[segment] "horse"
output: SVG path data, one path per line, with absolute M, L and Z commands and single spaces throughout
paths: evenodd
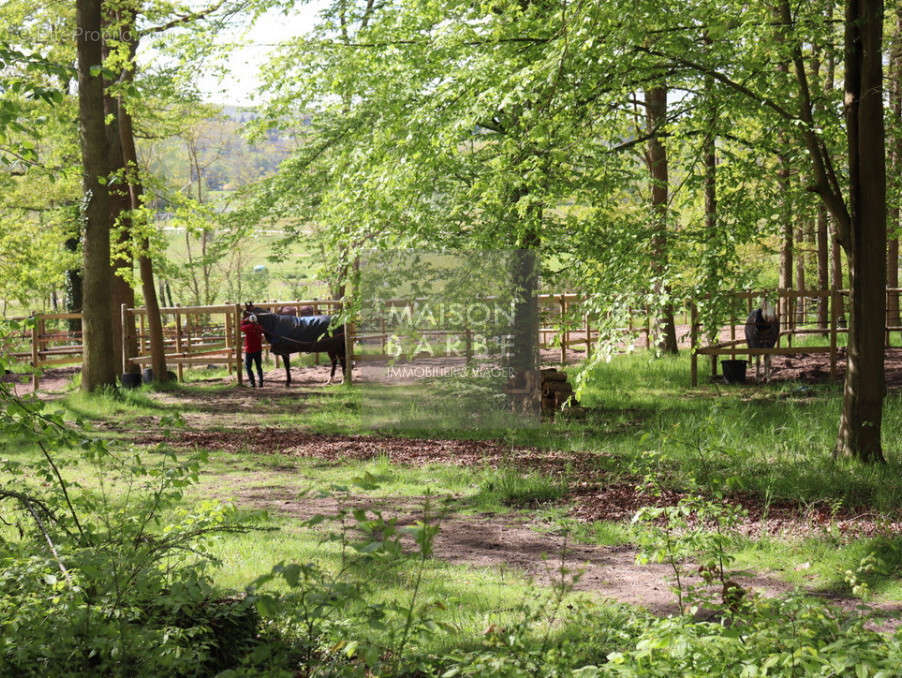
M 754 310 L 749 314 L 745 326 L 745 333 L 747 345 L 750 349 L 759 348 L 773 348 L 779 339 L 780 333 L 780 321 L 775 309 L 765 298 L 759 308 Z M 771 362 L 769 353 L 764 355 L 764 365 L 765 381 L 769 381 Z M 760 356 L 755 356 L 755 380 L 759 380 Z
M 339 326 L 330 330 L 332 315 L 308 315 L 278 314 L 253 305 L 249 301 L 245 307 L 245 312 L 255 315 L 270 346 L 270 351 L 275 355 L 281 356 L 286 370 L 286 388 L 291 382 L 290 363 L 289 354 L 294 353 L 309 353 L 326 352 L 331 360 L 331 371 L 328 383 L 333 383 L 337 364 L 341 363 L 343 377 L 346 367 L 344 326 Z

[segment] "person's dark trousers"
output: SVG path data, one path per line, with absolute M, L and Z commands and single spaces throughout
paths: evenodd
M 257 352 L 245 353 L 245 366 L 250 384 L 253 388 L 256 385 L 252 369 L 252 364 L 255 363 L 260 386 L 263 387 L 262 360 L 262 351 L 255 351 Z

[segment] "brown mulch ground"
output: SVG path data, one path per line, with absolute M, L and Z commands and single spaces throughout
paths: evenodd
M 445 440 L 372 436 L 316 434 L 300 429 L 248 426 L 217 431 L 179 430 L 173 438 L 162 432 L 146 431 L 132 438 L 137 445 L 162 444 L 175 449 L 206 448 L 241 454 L 277 454 L 325 460 L 336 464 L 348 460 L 369 460 L 385 456 L 391 463 L 418 466 L 441 464 L 489 468 L 512 467 L 524 472 L 537 472 L 566 479 L 569 488 L 564 501 L 570 504 L 570 515 L 584 521 L 628 521 L 641 506 L 668 506 L 676 504 L 686 493 L 665 489 L 659 495 L 637 490 L 638 479 L 605 470 L 600 455 L 512 447 L 496 441 Z M 766 508 L 758 497 L 736 494 L 729 500 L 749 512 L 740 531 L 750 536 L 773 534 L 802 536 L 823 533 L 829 529 L 843 538 L 847 538 L 899 532 L 902 528 L 902 515 L 893 521 L 847 508 L 824 505 L 804 505 L 787 501 L 771 502 Z

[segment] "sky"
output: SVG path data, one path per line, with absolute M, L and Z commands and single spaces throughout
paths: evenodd
M 266 62 L 270 53 L 278 43 L 306 33 L 312 28 L 318 12 L 325 4 L 324 0 L 313 0 L 297 7 L 286 15 L 279 11 L 271 11 L 261 16 L 252 28 L 230 31 L 222 35 L 223 42 L 247 43 L 244 47 L 233 50 L 225 63 L 229 74 L 221 80 L 211 76 L 203 77 L 198 84 L 205 101 L 217 104 L 247 106 L 255 105 L 254 92 L 260 83 L 258 75 L 260 67 Z

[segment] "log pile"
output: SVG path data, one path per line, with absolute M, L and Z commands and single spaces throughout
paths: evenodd
M 575 398 L 573 388 L 568 382 L 566 373 L 560 371 L 554 368 L 550 368 L 541 370 L 541 391 L 542 395 L 541 404 L 542 415 L 551 416 L 558 414 L 566 414 L 570 416 L 580 416 L 584 414 L 584 410 Z

